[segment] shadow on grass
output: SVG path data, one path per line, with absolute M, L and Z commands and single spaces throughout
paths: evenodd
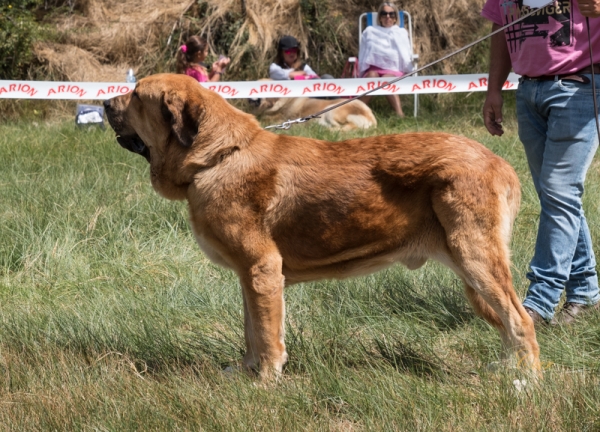
M 88 310 L 73 311 L 63 310 L 56 304 L 51 309 L 30 311 L 4 316 L 0 326 L 0 347 L 21 353 L 20 358 L 22 362 L 34 364 L 44 363 L 48 352 L 58 352 L 69 353 L 80 358 L 89 365 L 93 365 L 105 358 L 120 358 L 138 373 L 159 374 L 188 367 L 201 369 L 207 366 L 222 368 L 238 360 L 243 354 L 243 331 L 236 322 L 240 318 L 227 308 L 219 318 L 224 321 L 222 329 L 211 326 L 212 322 L 200 322 L 198 327 L 183 328 L 177 324 L 174 317 L 142 306 L 137 310 L 133 307 L 128 311 L 118 308 L 100 319 Z M 189 321 L 194 320 L 190 314 Z
M 445 365 L 441 365 L 440 359 L 433 359 L 426 355 L 421 353 L 409 346 L 401 342 L 397 342 L 392 345 L 381 339 L 375 339 L 375 344 L 379 353 L 383 359 L 397 370 L 409 372 L 420 377 L 438 377 L 442 375 L 447 375 L 451 372 Z
M 451 287 L 438 285 L 429 287 L 420 293 L 403 281 L 399 284 L 386 284 L 382 287 L 383 293 L 383 305 L 393 314 L 404 316 L 408 315 L 421 321 L 435 324 L 440 330 L 453 330 L 470 322 L 477 317 L 468 306 L 468 301 L 461 288 L 457 286 Z

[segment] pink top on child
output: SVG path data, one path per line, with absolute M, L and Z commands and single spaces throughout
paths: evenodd
M 579 11 L 577 2 L 572 0 L 557 0 L 551 5 L 546 7 L 524 20 L 505 30 L 505 35 L 513 69 L 518 74 L 533 77 L 544 75 L 558 75 L 574 73 L 590 65 L 589 48 L 585 18 Z M 532 9 L 546 5 L 550 0 L 487 0 L 481 12 L 482 16 L 498 25 L 503 26 L 517 19 Z M 600 19 L 589 19 L 592 49 L 595 54 L 600 53 Z
M 209 81 L 209 77 L 205 70 L 202 67 L 198 66 L 190 66 L 192 67 L 188 67 L 185 71 L 185 74 L 194 78 L 198 81 L 201 82 L 205 82 Z

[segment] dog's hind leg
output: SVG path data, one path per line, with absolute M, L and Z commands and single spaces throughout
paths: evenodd
M 465 282 L 465 291 L 477 314 L 481 316 L 498 330 L 502 339 L 505 350 L 515 355 L 515 359 L 519 366 L 536 370 L 540 368 L 539 359 L 539 349 L 536 338 L 533 322 L 524 309 L 514 290 L 508 257 L 508 253 L 502 253 L 506 248 L 491 239 L 485 239 L 484 233 L 477 233 L 476 237 L 484 241 L 478 242 L 470 235 L 459 241 L 452 231 L 448 237 L 452 258 L 458 268 L 458 272 Z
M 482 191 L 465 183 L 459 187 L 451 185 L 433 196 L 434 210 L 446 234 L 446 241 L 449 264 L 465 282 L 467 295 L 476 311 L 499 330 L 506 348 L 516 355 L 517 362 L 521 366 L 539 371 L 539 349 L 532 320 L 522 306 L 514 290 L 510 268 L 507 228 L 510 229 L 514 212 L 501 203 L 494 191 Z
M 476 314 L 485 320 L 491 325 L 498 330 L 499 333 L 502 340 L 502 344 L 504 349 L 503 355 L 504 357 L 512 351 L 511 341 L 502 321 L 498 315 L 482 297 L 478 294 L 476 290 L 471 287 L 464 278 L 462 278 L 465 289 L 465 293 Z
M 284 279 L 282 272 L 282 257 L 275 252 L 261 257 L 240 274 L 244 300 L 245 337 L 247 351 L 244 358 L 245 367 L 255 370 L 260 366 L 260 375 L 262 379 L 281 373 L 283 366 L 287 360 L 287 355 L 284 342 L 284 330 L 285 308 L 283 295 Z
M 509 279 L 503 278 L 502 271 L 494 266 L 490 266 L 478 275 L 480 269 L 468 276 L 467 293 L 471 288 L 474 294 L 469 295 L 472 304 L 479 305 L 478 313 L 482 314 L 484 318 L 498 329 L 503 342 L 505 353 L 514 356 L 511 360 L 516 361 L 517 365 L 526 369 L 540 370 L 539 349 L 532 320 L 525 311 L 516 295 Z M 501 322 L 501 326 L 496 324 L 498 318 Z M 472 302 L 477 296 L 481 298 Z M 487 308 L 482 306 L 487 302 Z M 469 267 L 467 263 L 465 270 Z

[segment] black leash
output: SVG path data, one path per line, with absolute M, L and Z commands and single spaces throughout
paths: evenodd
M 272 125 L 264 128 L 269 129 L 273 128 L 280 129 L 289 129 L 294 123 L 303 123 L 309 120 L 316 118 L 323 114 L 353 101 L 381 89 L 394 83 L 404 79 L 447 59 L 491 37 L 520 22 L 536 13 L 540 10 L 554 3 L 555 0 L 551 0 L 546 4 L 538 8 L 529 10 L 530 12 L 520 17 L 516 20 L 469 44 L 441 58 L 411 72 L 387 82 L 373 89 L 348 99 L 340 103 L 331 106 L 315 114 L 293 120 L 289 120 L 278 125 Z M 589 34 L 589 25 L 588 27 L 588 36 Z M 600 127 L 599 129 L 599 137 L 600 135 Z

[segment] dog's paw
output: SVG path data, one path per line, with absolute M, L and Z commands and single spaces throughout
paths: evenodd
M 246 374 L 247 372 L 245 369 L 238 365 L 231 365 L 226 367 L 222 370 L 222 374 L 226 377 L 228 378 L 232 378 L 237 375 L 242 374 Z
M 248 367 L 242 364 L 236 364 L 225 367 L 222 371 L 223 376 L 228 378 L 232 378 L 236 376 L 244 376 L 248 377 L 252 379 L 256 379 L 257 378 L 262 379 L 262 377 L 258 370 Z

